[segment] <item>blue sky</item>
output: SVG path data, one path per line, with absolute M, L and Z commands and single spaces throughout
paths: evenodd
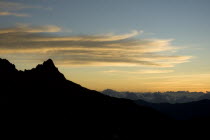
M 191 78 L 195 78 L 183 88 L 180 84 L 183 80 L 186 84 L 186 79 L 176 79 L 181 81 L 176 83 L 166 81 L 160 81 L 159 83 L 168 83 L 165 89 L 163 88 L 159 89 L 157 82 L 153 84 L 154 88 L 150 90 L 166 90 L 170 89 L 177 90 L 210 90 L 210 86 L 208 86 L 208 76 L 202 76 L 210 74 L 210 67 L 208 62 L 210 49 L 209 45 L 210 27 L 210 0 L 0 0 L 0 28 L 3 29 L 17 28 L 17 25 L 22 25 L 20 29 L 27 28 L 27 29 L 50 28 L 49 25 L 55 26 L 61 29 L 51 32 L 45 30 L 47 33 L 43 36 L 60 36 L 64 37 L 71 36 L 89 36 L 94 37 L 97 35 L 101 37 L 106 34 L 111 34 L 110 37 L 114 37 L 114 35 L 121 35 L 130 34 L 132 40 L 156 39 L 155 43 L 159 40 L 166 40 L 173 39 L 169 43 L 169 45 L 179 49 L 175 51 L 167 52 L 158 52 L 158 55 L 162 54 L 167 55 L 180 56 L 184 57 L 191 56 L 187 62 L 179 62 L 171 68 L 150 68 L 142 66 L 124 66 L 117 67 L 113 64 L 110 66 L 97 67 L 97 65 L 91 66 L 75 67 L 68 63 L 68 67 L 60 63 L 58 56 L 48 55 L 37 58 L 35 53 L 32 61 L 28 64 L 22 63 L 29 60 L 29 55 L 25 54 L 25 61 L 23 55 L 20 59 L 20 54 L 1 54 L 1 55 L 15 62 L 20 69 L 29 68 L 33 66 L 38 62 L 43 60 L 50 56 L 54 58 L 56 63 L 60 66 L 61 70 L 70 78 L 71 73 L 75 73 L 72 79 L 86 86 L 100 90 L 104 88 L 112 88 L 120 90 L 127 90 L 121 88 L 126 83 L 116 84 L 120 80 L 130 79 L 132 83 L 139 83 L 144 81 L 131 77 L 144 77 L 150 79 L 154 77 L 168 76 L 183 77 L 187 75 Z M 105 81 L 95 88 L 94 83 L 98 78 L 92 79 L 90 77 L 95 74 Z M 128 86 L 128 90 L 145 90 L 142 88 L 138 88 L 139 84 L 135 86 Z M 152 69 L 154 74 L 149 75 L 142 71 L 142 69 L 151 72 Z M 191 89 L 192 83 L 198 85 L 196 89 Z M 81 75 L 89 80 L 83 81 Z M 140 32 L 135 35 L 131 35 L 135 31 Z M 124 78 L 121 73 L 128 76 Z M 97 64 L 101 62 L 97 58 Z M 153 79 L 149 82 L 151 83 L 156 80 Z M 143 35 L 140 31 L 144 31 Z M 89 73 L 89 77 L 85 73 Z M 105 83 L 113 83 L 108 85 Z M 202 83 L 200 87 L 198 83 Z

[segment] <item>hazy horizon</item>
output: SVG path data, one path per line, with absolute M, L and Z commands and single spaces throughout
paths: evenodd
M 30 69 L 50 58 L 54 61 L 56 66 L 64 74 L 67 79 L 80 84 L 85 87 L 99 91 L 106 89 L 111 89 L 119 91 L 144 92 L 184 91 L 197 92 L 201 92 L 210 91 L 210 66 L 208 62 L 210 49 L 209 47 L 210 25 L 209 12 L 210 14 L 210 0 L 114 0 L 35 0 L 0 0 L 0 58 L 4 58 L 16 65 L 18 70 Z

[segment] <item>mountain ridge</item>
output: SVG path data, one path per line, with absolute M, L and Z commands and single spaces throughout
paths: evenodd
M 52 60 L 50 59 L 30 70 L 18 71 L 13 64 L 8 61 L 0 59 L 0 65 L 1 66 L 5 66 L 1 63 L 6 63 L 12 71 L 7 71 L 1 72 L 2 67 L 0 67 L 0 88 L 1 90 L 0 94 L 1 98 L 6 96 L 8 99 L 6 106 L 1 105 L 0 108 L 5 111 L 1 117 L 4 120 L 10 121 L 13 120 L 20 121 L 24 123 L 36 124 L 45 123 L 65 124 L 73 126 L 77 128 L 79 124 L 88 129 L 92 129 L 97 132 L 100 130 L 99 134 L 106 132 L 105 136 L 111 137 L 116 134 L 122 136 L 127 134 L 121 131 L 127 131 L 129 132 L 132 126 L 142 124 L 142 119 L 145 122 L 150 122 L 164 120 L 172 120 L 167 116 L 155 110 L 148 107 L 136 105 L 133 101 L 126 99 L 119 99 L 108 96 L 93 90 L 90 90 L 80 85 L 66 79 L 62 73 L 56 68 Z
M 135 103 L 139 105 L 142 105 L 150 107 L 163 113 L 177 120 L 204 120 L 210 120 L 210 100 L 208 99 L 204 99 L 202 100 L 189 102 L 187 103 L 178 103 L 174 104 L 168 103 L 151 103 L 141 100 L 136 100 Z
M 0 114 L 1 112 L 0 119 L 7 123 L 11 122 L 15 123 L 19 122 L 19 126 L 24 126 L 29 130 L 42 129 L 43 125 L 47 125 L 46 130 L 50 129 L 71 128 L 71 132 L 67 129 L 66 130 L 71 136 L 75 136 L 78 138 L 83 138 L 112 139 L 121 139 L 134 137 L 139 139 L 142 135 L 149 136 L 147 134 L 154 130 L 158 130 L 160 125 L 155 125 L 164 121 L 175 120 L 166 115 L 147 106 L 142 105 L 138 105 L 131 100 L 127 99 L 120 99 L 108 96 L 93 90 L 90 90 L 80 85 L 66 79 L 64 75 L 57 69 L 51 60 L 45 62 L 30 70 L 20 71 L 15 68 L 15 65 L 4 59 L 0 59 L 0 104 Z M 33 135 L 37 135 L 35 130 Z M 141 132 L 147 132 L 145 133 L 138 134 Z
M 134 100 L 142 100 L 153 103 L 173 103 L 171 104 L 180 103 L 185 103 L 190 102 L 197 101 L 205 99 L 209 99 L 210 101 L 210 92 L 205 93 L 203 92 L 197 92 L 181 91 L 177 91 L 157 92 L 128 92 L 130 91 L 121 92 L 110 89 L 107 89 L 100 92 L 106 95 L 108 95 L 112 97 L 122 98 Z

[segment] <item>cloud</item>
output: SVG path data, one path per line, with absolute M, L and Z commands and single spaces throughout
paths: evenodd
M 25 33 L 26 36 L 26 33 L 44 33 L 49 32 L 47 33 L 57 32 L 61 31 L 61 28 L 57 26 L 52 25 L 40 26 L 36 26 L 36 27 L 26 24 L 19 24 L 15 27 L 11 28 L 0 29 L 0 34 L 15 33 L 15 34 L 20 33 Z M 16 35 L 14 36 L 18 37 L 18 35 Z
M 42 58 L 44 59 L 48 57 L 53 58 L 57 63 L 57 64 L 70 66 L 68 65 L 87 66 L 132 66 L 167 67 L 173 67 L 177 64 L 187 62 L 191 59 L 191 56 L 173 55 L 174 51 L 178 51 L 178 47 L 173 46 L 171 42 L 174 40 L 170 39 L 142 39 L 135 37 L 141 34 L 141 31 L 133 31 L 129 33 L 117 35 L 113 34 L 95 35 L 64 36 L 60 36 L 52 33 L 54 33 L 62 31 L 60 27 L 51 25 L 41 26 L 33 26 L 24 24 L 20 24 L 15 27 L 7 28 L 0 29 L 1 38 L 0 39 L 0 56 L 11 56 L 22 57 L 23 53 L 25 58 L 27 56 L 34 60 Z M 150 71 L 150 73 L 160 73 L 164 72 L 165 73 L 170 71 Z M 137 73 L 147 73 L 145 72 L 141 71 Z
M 120 74 L 118 73 L 123 74 L 155 74 L 166 73 L 170 73 L 175 71 L 173 70 L 160 70 L 150 69 L 146 69 L 146 70 L 132 71 L 126 71 L 114 70 L 102 71 L 105 73 L 117 73 Z
M 27 5 L 22 3 L 10 2 L 4 1 L 0 1 L 0 16 L 9 16 L 24 17 L 30 17 L 30 15 L 25 13 L 19 13 L 18 11 L 25 9 L 38 8 L 42 8 L 39 6 L 35 6 Z
M 35 6 L 27 5 L 22 3 L 12 2 L 4 1 L 0 1 L 0 9 L 3 10 L 15 11 L 29 8 L 40 8 L 40 6 Z
M 135 30 L 130 33 L 121 35 L 115 35 L 111 34 L 105 35 L 100 35 L 84 36 L 68 37 L 45 37 L 34 39 L 34 41 L 44 41 L 42 42 L 47 41 L 101 41 L 99 42 L 108 41 L 115 41 L 127 39 L 135 36 L 140 34 L 141 32 L 142 31 L 137 31 Z
M 24 17 L 29 17 L 29 15 L 27 14 L 16 13 L 10 12 L 0 12 L 0 16 L 11 16 Z

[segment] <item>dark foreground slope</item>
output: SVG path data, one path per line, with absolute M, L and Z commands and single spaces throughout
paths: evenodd
M 177 120 L 188 120 L 205 121 L 210 121 L 210 100 L 205 99 L 205 100 L 196 101 L 187 103 L 179 103 L 175 104 L 165 103 L 152 103 L 146 102 L 142 100 L 139 100 L 135 101 L 137 104 L 150 107 L 167 115 Z
M 42 64 L 31 70 L 22 71 L 18 71 L 13 64 L 4 59 L 0 59 L 0 86 L 1 92 L 0 91 L 1 101 L 1 120 L 19 122 L 22 124 L 29 124 L 30 126 L 39 125 L 40 127 L 44 124 L 55 125 L 65 125 L 68 127 L 73 127 L 75 131 L 77 130 L 81 133 L 85 131 L 90 134 L 95 135 L 99 133 L 101 137 L 119 137 L 123 135 L 128 135 L 134 125 L 138 126 L 144 122 L 148 123 L 163 120 L 168 120 L 168 118 L 160 113 L 148 107 L 140 106 L 137 105 L 130 100 L 124 99 L 119 99 L 107 96 L 95 91 L 87 89 L 77 84 L 65 79 L 64 75 L 60 73 L 54 65 L 53 61 L 49 59 Z

